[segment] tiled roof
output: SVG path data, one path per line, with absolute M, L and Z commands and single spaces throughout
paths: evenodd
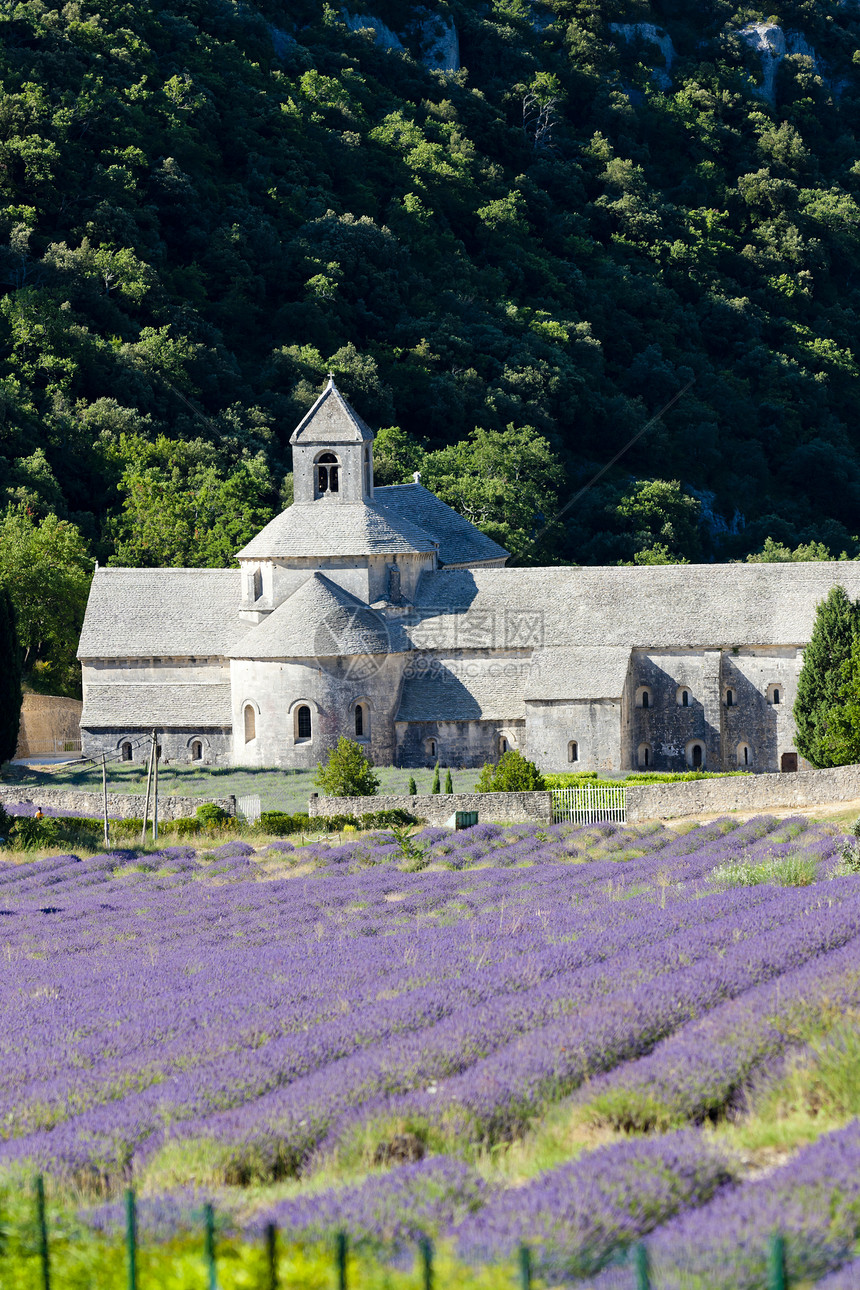
M 390 653 L 395 647 L 384 617 L 320 573 L 313 573 L 304 584 L 256 627 L 251 630 L 231 652 L 231 657 L 256 659 L 326 657 Z M 394 627 L 399 640 L 402 636 L 399 629 Z
M 78 651 L 79 658 L 198 656 L 222 657 L 248 630 L 248 624 L 239 620 L 240 576 L 239 570 L 102 568 L 96 571 L 91 588 Z
M 439 541 L 439 560 L 441 565 L 460 565 L 507 559 L 508 552 L 457 512 L 419 483 L 379 487 L 375 489 L 375 502 L 388 514 L 411 520 Z
M 142 727 L 227 728 L 232 727 L 231 684 L 145 682 L 129 684 L 116 682 L 109 684 L 87 684 L 80 725 L 86 729 L 107 728 L 130 729 Z
M 414 602 L 422 636 L 443 650 L 468 623 L 483 623 L 484 638 L 501 647 L 621 646 L 647 648 L 714 648 L 741 645 L 801 645 L 809 641 L 817 605 L 835 584 L 843 585 L 852 598 L 860 597 L 860 561 L 802 563 L 602 567 L 496 568 L 432 572 L 422 575 Z
M 630 646 L 576 646 L 568 648 L 553 648 L 534 651 L 525 692 L 526 700 L 585 700 L 621 697 L 626 679 L 631 653 Z
M 396 721 L 456 720 L 500 720 L 524 718 L 524 690 L 530 666 L 528 657 L 505 657 L 483 658 L 473 656 L 446 659 L 434 658 L 412 664 L 407 670 Z
M 294 504 L 277 516 L 238 553 L 239 558 L 258 559 L 268 558 L 354 556 L 436 551 L 436 542 L 426 531 L 410 520 L 371 504 L 342 502 L 337 495 L 329 494 L 311 503 Z
M 343 398 L 330 375 L 329 384 L 293 432 L 290 444 L 312 443 L 329 444 L 340 444 L 373 441 L 373 432 Z

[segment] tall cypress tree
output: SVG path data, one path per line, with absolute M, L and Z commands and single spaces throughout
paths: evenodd
M 17 746 L 22 702 L 21 675 L 21 651 L 17 635 L 14 607 L 8 592 L 4 587 L 0 587 L 0 763 L 10 760 L 14 755 Z
M 837 755 L 827 741 L 827 726 L 828 712 L 839 705 L 844 682 L 843 666 L 850 657 L 854 639 L 860 624 L 860 605 L 851 601 L 843 587 L 835 585 L 818 607 L 810 641 L 804 652 L 804 660 L 798 680 L 797 695 L 793 710 L 796 727 L 796 740 L 798 751 L 817 768 L 837 764 Z

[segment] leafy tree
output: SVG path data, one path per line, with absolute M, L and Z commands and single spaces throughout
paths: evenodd
M 701 546 L 698 526 L 701 507 L 700 501 L 685 492 L 679 481 L 657 480 L 640 481 L 621 499 L 617 507 L 617 514 L 632 531 L 631 540 L 635 549 L 634 562 L 638 564 L 684 563 L 701 555 Z
M 0 584 L 8 592 L 15 609 L 18 636 L 22 649 L 23 673 L 28 685 L 42 692 L 74 696 L 80 696 L 80 671 L 76 655 L 93 569 L 87 542 L 75 525 L 50 513 L 39 523 L 21 507 L 9 507 L 0 521 Z
M 546 786 L 543 776 L 534 763 L 525 758 L 519 750 L 510 749 L 501 756 L 497 764 L 485 763 L 476 785 L 476 792 L 506 792 L 543 790 Z
M 374 481 L 380 485 L 407 483 L 413 482 L 413 473 L 422 469 L 425 456 L 424 450 L 410 434 L 396 426 L 380 429 L 376 435 L 373 448 Z
M 773 563 L 827 561 L 835 559 L 825 544 L 816 540 L 799 544 L 794 550 L 768 536 L 760 552 L 749 554 L 746 558 L 748 563 Z M 847 553 L 843 552 L 838 559 L 848 559 Z
M 431 789 L 431 794 L 439 794 L 441 791 L 439 763 L 437 762 L 434 768 L 434 772 Z
M 454 790 L 451 770 L 450 768 L 446 770 L 445 786 L 444 790 L 446 794 L 453 794 Z
M 838 759 L 841 734 L 832 746 L 831 714 L 842 706 L 846 674 L 844 669 L 851 659 L 860 622 L 860 606 L 849 598 L 843 587 L 835 586 L 818 606 L 815 620 L 798 679 L 797 694 L 793 710 L 798 751 L 816 768 L 842 764 Z
M 16 630 L 14 605 L 7 588 L 0 586 L 0 764 L 14 757 L 18 739 L 22 701 L 21 676 L 21 653 Z M 0 830 L 6 836 L 1 819 Z
M 380 782 L 365 751 L 361 746 L 341 735 L 336 746 L 331 749 L 325 764 L 319 762 L 314 782 L 326 795 L 336 797 L 355 797 L 376 795 Z
M 230 565 L 236 552 L 272 518 L 272 481 L 262 456 L 242 459 L 228 471 L 219 466 L 215 452 L 200 439 L 189 442 L 173 441 L 159 435 L 153 445 L 121 436 L 118 451 L 125 463 L 118 487 L 124 496 L 122 513 L 110 525 L 116 548 L 110 563 L 133 566 L 223 567 Z
M 841 665 L 840 672 L 841 683 L 838 694 L 838 702 L 826 711 L 826 731 L 823 741 L 827 748 L 829 765 L 846 765 L 860 763 L 860 636 L 855 635 L 849 656 Z
M 535 560 L 540 555 L 551 557 L 555 542 L 560 541 L 560 526 L 554 522 L 558 508 L 557 490 L 564 474 L 546 439 L 530 426 L 518 428 L 511 424 L 503 431 L 475 429 L 467 440 L 426 455 L 422 471 L 422 483 L 515 555 Z

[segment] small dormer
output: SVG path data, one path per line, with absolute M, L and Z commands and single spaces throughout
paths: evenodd
M 334 384 L 333 376 L 329 374 L 328 386 L 297 427 L 290 439 L 293 450 L 294 484 L 294 501 L 299 504 L 314 503 L 326 504 L 372 502 L 374 497 L 372 448 L 373 432 L 346 402 Z

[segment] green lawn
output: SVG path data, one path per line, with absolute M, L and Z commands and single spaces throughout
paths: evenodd
M 306 810 L 309 797 L 315 791 L 313 770 L 246 769 L 230 767 L 196 767 L 170 765 L 161 768 L 159 774 L 159 794 L 214 798 L 258 794 L 264 810 L 283 810 L 293 813 Z M 101 768 L 97 766 L 76 767 L 70 766 L 47 770 L 26 770 L 14 779 L 32 797 L 31 788 L 73 788 L 91 791 L 101 791 Z M 380 793 L 407 793 L 410 776 L 414 777 L 419 794 L 430 792 L 434 771 L 427 769 L 415 770 L 381 767 L 376 770 L 380 776 Z M 108 787 L 111 792 L 144 793 L 146 782 L 146 767 L 142 764 L 114 764 L 108 768 Z M 452 771 L 454 791 L 471 791 L 480 773 L 479 770 Z M 444 789 L 444 770 L 441 783 Z

